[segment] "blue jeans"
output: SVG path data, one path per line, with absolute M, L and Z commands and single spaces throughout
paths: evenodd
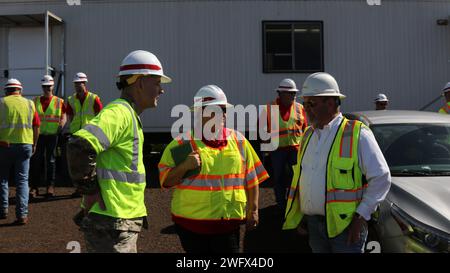
M 0 209 L 4 211 L 8 211 L 9 201 L 9 192 L 8 181 L 11 168 L 14 167 L 14 176 L 16 187 L 16 217 L 19 218 L 27 217 L 28 213 L 28 202 L 29 190 L 28 185 L 29 165 L 32 152 L 32 144 L 11 144 L 10 147 L 0 147 L 0 157 L 1 161 L 0 168 Z
M 307 222 L 309 237 L 309 243 L 313 253 L 364 253 L 364 248 L 368 233 L 367 227 L 361 228 L 360 238 L 359 242 L 347 245 L 347 240 L 349 232 L 348 228 L 344 230 L 341 234 L 333 238 L 328 238 L 328 236 L 326 224 L 326 220 L 324 216 L 312 216 L 304 215 L 305 219 Z
M 287 190 L 291 183 L 292 178 L 293 174 L 292 166 L 296 164 L 297 158 L 297 150 L 283 150 L 282 149 L 274 151 L 270 154 L 271 158 L 271 162 L 273 171 L 274 189 L 277 205 L 284 211 L 287 201 Z

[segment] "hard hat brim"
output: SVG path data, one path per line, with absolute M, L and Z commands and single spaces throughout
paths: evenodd
M 343 99 L 347 97 L 343 94 L 339 94 L 325 93 L 319 93 L 317 94 L 303 94 L 299 97 L 340 97 L 338 98 Z
M 171 83 L 172 81 L 173 80 L 169 77 L 165 75 L 160 75 L 161 77 L 161 83 Z
M 218 103 L 210 103 L 212 104 L 200 105 L 202 106 L 198 105 L 192 105 L 190 108 L 191 111 L 194 111 L 196 107 L 197 108 L 208 106 L 226 106 L 224 107 L 229 108 L 234 107 L 234 105 L 227 103 L 228 104 Z
M 274 89 L 275 91 L 282 92 L 299 92 L 299 90 L 297 89 L 280 89 L 276 88 L 278 89 Z

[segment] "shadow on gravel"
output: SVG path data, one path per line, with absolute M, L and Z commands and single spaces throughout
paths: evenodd
M 283 214 L 277 206 L 273 205 L 262 209 L 259 212 L 259 216 L 260 222 L 258 228 L 253 231 L 247 232 L 244 238 L 244 253 L 310 253 L 311 251 L 308 242 L 308 237 L 299 235 L 296 230 L 288 231 L 282 231 Z

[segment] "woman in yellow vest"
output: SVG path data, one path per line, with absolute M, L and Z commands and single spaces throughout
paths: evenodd
M 41 121 L 39 141 L 37 147 L 36 152 L 31 159 L 30 170 L 31 177 L 30 182 L 30 198 L 35 198 L 39 193 L 38 189 L 41 175 L 44 166 L 46 166 L 46 181 L 45 185 L 47 188 L 46 198 L 54 197 L 54 191 L 56 171 L 56 149 L 58 141 L 58 136 L 64 126 L 66 119 L 64 103 L 64 100 L 58 97 L 53 95 L 54 81 L 52 77 L 48 75 L 44 75 L 41 81 L 43 95 L 34 98 L 35 106 Z M 43 163 L 45 158 L 45 165 Z
M 259 184 L 269 177 L 257 155 L 250 144 L 243 135 L 236 131 L 225 127 L 226 109 L 231 106 L 227 101 L 226 96 L 220 88 L 214 85 L 210 85 L 200 88 L 195 97 L 194 114 L 203 114 L 200 122 L 193 131 L 182 135 L 171 142 L 166 148 L 159 165 L 161 187 L 168 188 L 174 187 L 171 208 L 172 218 L 184 250 L 189 253 L 239 253 L 239 235 L 240 225 L 246 222 L 247 229 L 254 229 L 258 223 L 258 212 Z M 215 123 L 207 130 L 207 124 Z M 213 111 L 211 115 L 206 114 L 210 111 Z M 201 136 L 196 133 L 201 130 Z

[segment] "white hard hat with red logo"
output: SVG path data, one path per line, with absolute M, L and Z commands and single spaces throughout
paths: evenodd
M 300 91 L 296 88 L 296 84 L 292 79 L 286 78 L 281 81 L 277 89 L 275 89 L 275 91 L 286 92 L 296 92 Z
M 194 97 L 194 103 L 193 108 L 206 106 L 213 105 L 229 107 L 231 107 L 234 105 L 227 103 L 227 99 L 225 94 L 221 88 L 215 85 L 208 85 L 204 86 L 199 89 Z
M 42 79 L 41 80 L 41 85 L 44 86 L 52 86 L 54 85 L 54 81 L 53 77 L 52 77 L 49 75 L 44 75 Z
M 20 82 L 21 81 L 16 80 L 18 79 L 10 78 L 12 79 L 9 79 L 6 83 L 4 87 L 5 89 L 10 88 L 19 88 L 21 91 L 23 88 Z
M 129 75 L 154 75 L 161 76 L 161 83 L 169 83 L 173 80 L 169 77 L 164 75 L 162 66 L 160 62 L 157 57 L 153 54 L 147 51 L 141 50 L 137 50 L 128 54 L 123 60 L 120 67 L 120 71 L 118 76 Z
M 74 83 L 79 82 L 88 82 L 88 79 L 85 73 L 81 72 L 77 72 L 73 80 Z

